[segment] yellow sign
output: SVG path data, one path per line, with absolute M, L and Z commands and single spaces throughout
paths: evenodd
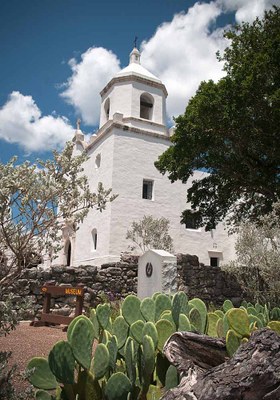
M 68 295 L 75 295 L 77 296 L 82 295 L 82 290 L 80 289 L 70 288 L 66 288 L 65 290 L 65 294 Z

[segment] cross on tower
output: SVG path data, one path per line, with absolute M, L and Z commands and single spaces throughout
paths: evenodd
M 139 37 L 135 36 L 134 43 L 134 47 L 137 48 L 137 42 L 138 38 Z

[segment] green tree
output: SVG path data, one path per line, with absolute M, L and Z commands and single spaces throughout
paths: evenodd
M 239 229 L 236 244 L 236 249 L 237 259 L 221 267 L 226 271 L 234 274 L 240 284 L 251 299 L 261 302 L 269 302 L 274 305 L 279 305 L 280 281 L 280 203 L 278 202 L 273 207 L 272 212 L 260 218 L 261 224 L 257 225 L 249 222 L 242 224 Z
M 205 226 L 208 231 L 226 217 L 231 224 L 237 224 L 241 221 L 257 221 L 260 216 L 271 212 L 272 206 L 280 197 L 280 148 L 279 144 L 280 108 L 280 9 L 275 7 L 266 13 L 263 19 L 257 19 L 251 24 L 245 23 L 224 34 L 232 42 L 221 57 L 218 53 L 218 59 L 225 62 L 224 66 L 225 76 L 217 84 L 212 81 L 202 82 L 196 94 L 190 101 L 184 114 L 175 119 L 176 123 L 175 133 L 172 139 L 173 145 L 156 161 L 156 167 L 163 173 L 167 173 L 172 182 L 179 179 L 185 182 L 192 176 L 195 170 L 204 170 L 208 172 L 202 179 L 193 181 L 186 198 L 195 214 L 199 226 Z M 183 214 L 182 223 L 186 220 L 192 211 L 186 210 Z
M 17 303 L 17 312 L 14 308 L 13 295 L 10 285 L 23 273 L 25 269 L 40 262 L 41 255 L 49 248 L 55 253 L 60 247 L 61 232 L 66 222 L 76 229 L 86 216 L 90 208 L 95 207 L 101 211 L 106 207 L 106 203 L 116 197 L 111 193 L 111 189 L 105 190 L 100 182 L 95 193 L 91 191 L 86 177 L 82 174 L 83 170 L 82 165 L 87 158 L 86 154 L 73 157 L 73 144 L 67 143 L 65 149 L 60 153 L 54 152 L 53 160 L 43 161 L 38 160 L 34 165 L 27 162 L 20 165 L 16 165 L 16 157 L 6 164 L 0 163 L 0 336 L 5 335 L 15 328 L 22 315 L 22 305 Z M 8 365 L 11 352 L 0 351 L 0 397 L 4 399 L 31 399 L 29 391 L 20 393 L 16 392 L 12 380 L 16 367 Z
M 149 249 L 162 249 L 170 252 L 173 251 L 173 241 L 171 237 L 168 232 L 170 223 L 169 220 L 163 217 L 157 219 L 150 215 L 148 216 L 144 216 L 143 219 L 138 222 L 136 221 L 132 222 L 131 228 L 127 232 L 126 238 L 132 241 L 135 244 L 129 248 L 134 251 L 138 247 L 143 253 Z
M 60 247 L 62 229 L 66 222 L 76 229 L 86 216 L 90 208 L 94 207 L 102 211 L 108 201 L 112 201 L 116 197 L 111 193 L 111 189 L 105 190 L 100 182 L 96 192 L 92 192 L 87 179 L 82 173 L 83 169 L 82 165 L 87 158 L 86 153 L 73 158 L 73 145 L 69 142 L 61 153 L 54 152 L 53 160 L 42 161 L 38 160 L 34 165 L 27 162 L 17 166 L 15 157 L 6 164 L 0 164 L 0 279 L 1 297 L 9 286 L 22 272 L 26 268 L 39 262 L 41 255 L 48 249 L 55 253 Z

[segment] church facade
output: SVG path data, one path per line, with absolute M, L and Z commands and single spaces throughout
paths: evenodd
M 91 138 L 89 142 L 85 142 L 83 133 L 78 128 L 73 139 L 76 154 L 85 150 L 89 157 L 84 166 L 84 172 L 87 176 L 93 191 L 101 181 L 105 188 L 111 188 L 118 196 L 113 202 L 108 204 L 104 213 L 92 209 L 75 234 L 66 228 L 63 233 L 64 247 L 55 262 L 71 265 L 98 265 L 119 259 L 121 252 L 127 251 L 130 243 L 125 236 L 133 221 L 139 221 L 146 215 L 151 215 L 156 218 L 165 217 L 171 222 L 169 232 L 173 240 L 174 253 L 185 253 L 197 255 L 202 263 L 214 265 L 227 262 L 235 257 L 233 237 L 229 236 L 222 223 L 210 232 L 180 224 L 181 212 L 189 206 L 186 202 L 186 192 L 192 181 L 185 183 L 179 182 L 171 183 L 167 176 L 162 176 L 153 164 L 171 144 L 172 129 L 168 129 L 166 123 L 166 105 L 167 91 L 163 83 L 141 65 L 139 52 L 135 47 L 130 55 L 130 64 L 114 76 L 101 92 L 100 126 L 98 131 Z M 204 172 L 195 171 L 193 180 L 203 176 Z

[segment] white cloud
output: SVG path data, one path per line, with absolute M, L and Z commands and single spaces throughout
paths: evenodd
M 257 17 L 263 17 L 265 10 L 271 9 L 273 5 L 280 5 L 280 0 L 249 0 L 251 1 L 245 0 L 217 0 L 217 2 L 222 8 L 226 12 L 235 12 L 235 18 L 237 23 L 246 22 L 251 22 Z
M 153 37 L 141 44 L 141 61 L 143 66 L 159 77 L 166 86 L 169 94 L 167 101 L 167 109 L 169 117 L 176 116 L 183 113 L 189 100 L 195 93 L 201 81 L 212 79 L 217 82 L 224 74 L 222 70 L 223 64 L 216 59 L 216 54 L 218 50 L 222 51 L 229 43 L 223 36 L 224 28 L 215 28 L 216 19 L 226 13 L 235 13 L 236 22 L 243 20 L 251 22 L 257 16 L 262 16 L 265 9 L 271 8 L 273 3 L 279 4 L 280 0 L 214 0 L 209 3 L 197 2 L 185 12 L 175 15 L 171 22 L 166 22 L 159 26 Z M 91 47 L 82 55 L 80 62 L 75 58 L 68 61 L 73 73 L 64 85 L 64 91 L 61 95 L 69 104 L 73 105 L 77 113 L 82 117 L 84 122 L 89 125 L 95 125 L 99 123 L 100 103 L 99 92 L 120 69 L 120 63 L 116 55 L 102 47 Z
M 27 151 L 42 151 L 51 150 L 54 148 L 62 148 L 66 141 L 71 139 L 75 132 L 65 117 L 55 117 L 52 115 L 43 116 L 40 110 L 31 96 L 25 96 L 17 91 L 13 91 L 9 96 L 8 100 L 0 110 L 0 138 L 11 143 L 17 143 Z
M 208 4 L 202 3 L 197 3 L 185 13 L 176 14 L 170 23 L 165 23 L 159 27 L 154 35 L 149 41 L 142 43 L 142 54 L 141 59 L 143 65 L 161 79 L 166 86 L 169 94 L 167 102 L 167 108 L 169 116 L 176 116 L 184 111 L 190 97 L 194 95 L 201 81 L 212 79 L 216 81 L 223 76 L 222 65 L 216 60 L 216 52 L 225 48 L 227 42 L 223 37 L 223 32 L 220 28 L 211 32 L 210 28 L 220 14 L 221 10 L 216 3 L 212 2 Z
M 64 85 L 66 89 L 61 95 L 69 104 L 73 105 L 76 110 L 81 116 L 84 123 L 91 125 L 95 125 L 99 122 L 100 108 L 100 98 L 99 93 L 108 82 L 120 69 L 120 63 L 116 56 L 112 52 L 100 47 L 95 48 L 89 48 L 86 52 L 81 55 L 81 60 L 79 63 L 76 59 L 72 59 L 68 62 L 72 70 L 72 75 Z

